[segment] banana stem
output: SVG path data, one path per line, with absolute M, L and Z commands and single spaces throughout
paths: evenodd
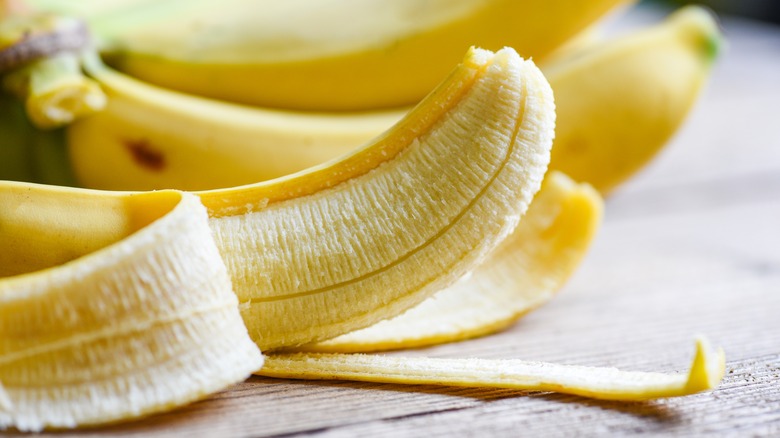
M 26 66 L 7 75 L 3 81 L 4 88 L 24 101 L 28 117 L 38 128 L 49 129 L 67 124 L 79 118 L 101 110 L 106 105 L 106 96 L 96 82 L 84 76 L 81 70 L 80 54 L 68 52 L 34 61 Z

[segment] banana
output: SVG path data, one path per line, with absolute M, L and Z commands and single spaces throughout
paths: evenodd
M 156 192 L 108 197 L 102 193 L 64 190 L 49 186 L 42 188 L 18 183 L 0 182 L 0 297 L 0 430 L 12 426 L 20 430 L 38 431 L 46 427 L 61 428 L 125 420 L 182 405 L 240 381 L 262 366 L 262 355 L 247 334 L 225 266 L 210 234 L 206 211 L 195 196 L 176 192 Z M 90 221 L 101 221 L 93 230 Z
M 568 0 L 440 0 L 421 3 L 414 0 L 379 0 L 356 2 L 341 0 L 289 0 L 284 2 L 247 0 L 178 0 L 163 2 L 143 2 L 136 8 L 129 8 L 123 0 L 114 12 L 91 14 L 90 24 L 111 64 L 128 74 L 163 87 L 222 100 L 274 108 L 353 111 L 414 104 L 422 98 L 460 58 L 463 51 L 471 45 L 497 50 L 504 46 L 514 47 L 522 56 L 540 59 L 598 18 L 618 5 L 628 3 L 624 0 L 600 0 L 580 2 Z M 63 12 L 73 12 L 66 2 L 32 2 L 37 7 Z
M 565 175 L 552 171 L 546 178 L 524 217 L 513 233 L 505 239 L 483 264 L 458 282 L 397 317 L 317 344 L 299 347 L 296 351 L 333 352 L 354 352 L 419 347 L 484 335 L 507 327 L 523 315 L 550 300 L 577 266 L 585 254 L 597 230 L 602 214 L 603 202 L 597 192 L 585 184 L 577 184 Z
M 79 183 L 87 187 L 124 190 L 171 188 L 194 190 L 234 186 L 285 175 L 345 154 L 401 119 L 408 109 L 343 115 L 275 111 L 236 106 L 172 92 L 143 83 L 110 70 L 93 61 L 88 64 L 89 71 L 110 97 L 107 109 L 70 126 L 67 139 L 70 159 Z M 560 170 L 576 180 L 588 182 L 605 193 L 643 166 L 662 147 L 684 119 L 705 82 L 721 37 L 713 17 L 703 9 L 692 7 L 677 12 L 662 23 L 613 41 L 592 43 L 542 67 L 556 95 L 556 110 L 559 115 L 551 168 Z
M 112 190 L 149 190 L 163 188 L 176 188 L 186 190 L 202 190 L 237 186 L 287 175 L 346 154 L 390 127 L 404 116 L 408 110 L 347 115 L 336 114 L 291 112 L 246 107 L 182 94 L 149 85 L 108 69 L 93 57 L 85 62 L 90 75 L 97 80 L 108 97 L 107 109 L 69 125 L 66 138 L 69 160 L 80 186 Z
M 557 100 L 558 129 L 550 166 L 567 174 L 578 180 L 587 181 L 603 193 L 607 193 L 637 171 L 653 157 L 676 131 L 695 102 L 708 78 L 711 67 L 722 45 L 722 37 L 714 16 L 701 7 L 686 7 L 674 13 L 660 25 L 591 49 L 545 69 L 545 73 L 553 85 Z

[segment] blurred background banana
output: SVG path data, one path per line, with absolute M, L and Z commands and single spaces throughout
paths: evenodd
M 233 105 L 173 92 L 141 82 L 107 68 L 94 59 L 88 66 L 89 73 L 101 83 L 110 100 L 106 110 L 70 126 L 67 138 L 71 161 L 80 185 L 102 189 L 143 190 L 167 188 L 198 190 L 246 184 L 295 172 L 345 154 L 393 124 L 408 111 L 404 109 L 353 114 L 286 112 Z M 572 48 L 542 67 L 555 92 L 558 117 L 551 169 L 559 169 L 578 181 L 587 181 L 603 192 L 609 191 L 648 162 L 683 122 L 707 79 L 722 38 L 711 14 L 699 8 L 686 8 L 658 24 L 619 39 L 592 41 Z
M 509 45 L 524 57 L 540 60 L 594 21 L 619 5 L 629 3 L 624 0 L 594 0 L 590 1 L 440 0 L 421 2 L 414 0 L 373 0 L 354 2 L 339 0 L 289 0 L 285 1 L 265 0 L 179 0 L 160 2 L 120 0 L 113 8 L 103 5 L 97 13 L 79 2 L 36 0 L 30 4 L 49 10 L 73 13 L 88 11 L 90 26 L 96 35 L 102 52 L 112 66 L 142 80 L 168 88 L 227 101 L 278 108 L 305 110 L 366 110 L 415 104 L 432 89 L 471 45 L 495 51 Z

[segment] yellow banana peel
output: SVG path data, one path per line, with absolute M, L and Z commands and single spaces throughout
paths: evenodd
M 373 382 L 459 386 L 475 386 L 537 391 L 551 391 L 607 400 L 645 400 L 686 395 L 711 389 L 717 386 L 725 374 L 725 357 L 723 351 L 711 349 L 704 337 L 696 340 L 696 352 L 688 375 L 622 371 L 614 368 L 604 368 L 576 366 L 514 360 L 458 359 L 389 356 L 358 354 L 298 353 L 274 355 L 269 356 L 264 367 L 257 374 L 271 377 L 301 379 L 334 380 L 351 380 Z

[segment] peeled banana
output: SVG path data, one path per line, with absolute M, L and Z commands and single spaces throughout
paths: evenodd
M 80 184 L 94 188 L 128 190 L 171 188 L 194 190 L 235 186 L 272 178 L 313 166 L 348 152 L 392 125 L 409 110 L 401 110 L 340 115 L 274 111 L 237 106 L 176 93 L 146 84 L 109 70 L 96 60 L 88 63 L 90 74 L 99 81 L 110 98 L 107 109 L 68 127 L 69 156 Z M 556 110 L 559 115 L 550 168 L 561 170 L 578 181 L 587 181 L 603 192 L 609 191 L 648 161 L 667 141 L 686 116 L 708 76 L 721 37 L 712 15 L 701 8 L 691 7 L 674 14 L 660 24 L 619 39 L 588 44 L 542 67 L 556 95 Z
M 115 10 L 89 14 L 89 21 L 104 54 L 112 65 L 131 75 L 166 88 L 223 100 L 268 107 L 310 110 L 364 110 L 415 104 L 437 84 L 468 47 L 474 45 L 494 50 L 510 45 L 525 57 L 542 58 L 599 17 L 626 0 L 573 1 L 569 0 L 441 0 L 421 2 L 414 0 L 374 0 L 357 2 L 341 0 L 289 0 L 281 2 L 272 0 L 180 0 L 161 2 L 134 2 L 138 7 L 130 7 L 122 0 Z M 88 9 L 73 2 L 31 1 L 42 9 L 66 12 Z
M 495 54 L 473 48 L 454 72 L 433 93 L 388 132 L 352 154 L 334 162 L 264 184 L 202 192 L 201 199 L 211 212 L 214 234 L 231 275 L 250 334 L 263 350 L 322 340 L 366 326 L 411 307 L 463 275 L 472 263 L 480 260 L 512 230 L 539 188 L 546 168 L 554 129 L 554 108 L 550 86 L 531 61 L 522 61 L 512 49 L 503 49 Z M 366 297 L 367 291 L 381 291 Z
M 183 405 L 241 380 L 262 366 L 262 356 L 247 334 L 227 272 L 211 236 L 206 211 L 195 196 L 174 191 L 110 196 L 100 193 L 0 182 L 0 295 L 0 430 L 12 425 L 20 430 L 37 431 L 45 427 L 62 428 L 124 420 Z

